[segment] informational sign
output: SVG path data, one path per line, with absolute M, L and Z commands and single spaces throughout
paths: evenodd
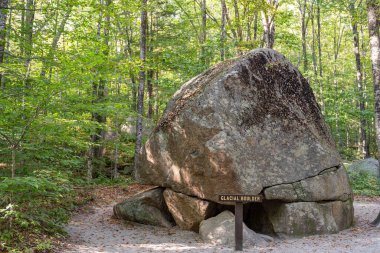
M 263 196 L 261 195 L 234 195 L 222 194 L 224 195 L 219 195 L 219 201 L 224 202 L 262 202 L 263 200 Z
M 220 194 L 219 197 L 219 201 L 222 202 L 234 202 L 235 204 L 235 250 L 238 251 L 242 251 L 243 249 L 243 205 L 244 203 L 255 202 L 262 202 L 264 198 L 263 197 L 262 195 L 244 195 L 224 194 Z

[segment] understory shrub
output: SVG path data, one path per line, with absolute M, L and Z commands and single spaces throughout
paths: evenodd
M 375 196 L 376 196 L 380 195 L 380 181 L 377 177 L 370 173 L 365 171 L 355 172 L 349 171 L 348 173 L 353 192 L 358 195 Z
M 69 215 L 69 210 L 73 207 L 75 194 L 73 190 L 67 174 L 57 171 L 41 170 L 35 171 L 29 176 L 11 178 L 7 177 L 0 177 L 0 250 L 7 250 L 11 252 L 43 252 L 49 248 L 49 237 L 65 234 L 62 225 L 68 221 Z M 41 251 L 42 247 L 45 250 Z

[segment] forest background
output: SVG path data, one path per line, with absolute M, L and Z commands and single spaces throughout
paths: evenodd
M 0 0 L 0 249 L 50 248 L 50 238 L 63 233 L 62 226 L 69 216 L 69 212 L 78 202 L 78 193 L 73 189 L 101 184 L 127 183 L 132 180 L 128 175 L 133 168 L 134 155 L 158 120 L 171 96 L 185 82 L 218 62 L 241 55 L 250 50 L 260 47 L 273 48 L 286 56 L 308 79 L 342 156 L 347 161 L 370 157 L 377 157 L 372 70 L 366 1 L 356 0 L 113 0 Z M 379 194 L 379 182 L 365 175 L 356 181 L 357 194 Z M 377 0 L 367 2 L 379 5 Z

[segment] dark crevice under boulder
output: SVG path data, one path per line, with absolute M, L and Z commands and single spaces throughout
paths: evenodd
M 282 55 L 272 49 L 258 49 L 250 52 L 244 56 L 218 64 L 184 84 L 176 93 L 168 105 L 158 125 L 148 139 L 137 158 L 135 176 L 138 182 L 168 188 L 165 192 L 165 199 L 178 225 L 185 229 L 196 230 L 201 218 L 206 220 L 214 208 L 214 215 L 232 209 L 218 202 L 218 194 L 244 194 L 251 195 L 262 194 L 266 197 L 262 204 L 246 204 L 244 218 L 248 227 L 267 233 L 301 236 L 305 235 L 337 232 L 350 226 L 353 219 L 352 194 L 342 162 L 309 84 L 296 68 Z M 201 211 L 197 206 L 200 202 L 208 207 L 207 212 Z

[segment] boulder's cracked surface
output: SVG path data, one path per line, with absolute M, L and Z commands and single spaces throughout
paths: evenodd
M 288 202 L 303 201 L 316 201 L 339 200 L 345 201 L 352 198 L 352 191 L 349 184 L 348 176 L 344 167 L 342 166 L 336 168 L 332 168 L 325 171 L 316 176 L 308 178 L 289 184 L 283 184 L 270 187 L 264 190 L 264 195 L 267 200 L 280 200 Z
M 183 85 L 170 102 L 158 126 L 145 145 L 139 158 L 135 174 L 138 181 L 170 188 L 178 192 L 208 200 L 217 201 L 217 196 L 222 193 L 239 194 L 258 194 L 266 187 L 275 185 L 295 182 L 318 174 L 327 168 L 340 166 L 340 158 L 311 89 L 307 82 L 295 67 L 280 54 L 270 49 L 255 50 L 240 58 L 219 64 Z
M 215 215 L 224 210 L 218 203 L 218 194 L 245 194 L 250 195 L 263 194 L 265 198 L 263 205 L 247 208 L 245 220 L 265 231 L 283 235 L 305 235 L 336 232 L 351 226 L 353 217 L 352 202 L 352 194 L 342 162 L 309 84 L 296 68 L 280 54 L 270 49 L 259 49 L 250 52 L 245 56 L 219 64 L 185 83 L 170 101 L 162 118 L 137 157 L 135 176 L 140 183 L 159 186 L 167 189 L 164 194 L 166 203 L 177 224 L 184 229 L 197 230 L 202 219 L 207 219 L 214 210 Z

